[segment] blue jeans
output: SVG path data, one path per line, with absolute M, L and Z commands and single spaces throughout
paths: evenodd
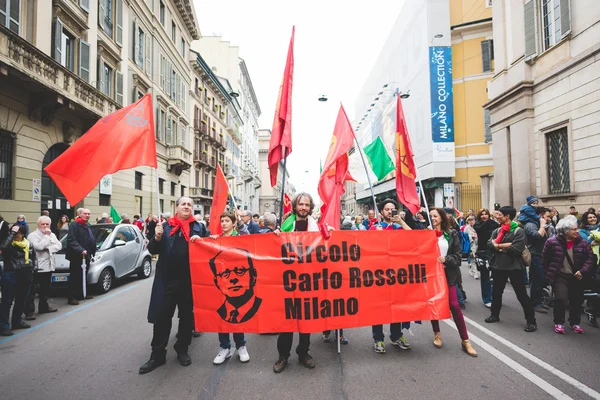
M 459 286 L 460 285 L 455 285 L 455 287 L 457 295 L 458 302 L 461 306 L 465 304 L 465 299 L 462 291 Z
M 541 256 L 536 254 L 531 254 L 531 264 L 529 268 L 530 288 L 530 295 L 531 301 L 534 307 L 541 305 L 542 301 L 543 291 L 545 281 L 545 277 L 542 268 L 542 263 Z
M 9 328 L 9 322 L 10 310 L 14 300 L 14 304 L 11 323 L 14 325 L 19 324 L 22 320 L 22 316 L 25 305 L 25 301 L 28 295 L 31 284 L 32 275 L 31 271 L 25 270 L 7 271 L 1 273 L 0 288 L 2 291 L 2 300 L 0 304 L 0 328 Z
M 398 323 L 394 323 L 390 324 L 390 341 L 396 341 L 403 336 L 402 329 L 402 322 Z M 384 341 L 383 325 L 372 325 L 372 331 L 373 337 L 375 342 Z
M 230 334 L 228 333 L 220 333 L 218 334 L 220 345 L 222 349 L 231 349 Z M 234 341 L 236 345 L 236 349 L 238 349 L 246 344 L 244 333 L 234 333 L 233 335 Z

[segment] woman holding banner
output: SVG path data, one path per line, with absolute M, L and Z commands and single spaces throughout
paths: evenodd
M 463 350 L 469 355 L 473 357 L 477 357 L 477 353 L 470 343 L 463 314 L 458 301 L 456 286 L 459 275 L 459 271 L 462 261 L 460 240 L 457 231 L 449 228 L 449 220 L 447 215 L 443 209 L 439 208 L 435 208 L 430 211 L 431 219 L 435 233 L 438 238 L 438 244 L 441 254 L 438 258 L 438 262 L 443 264 L 448 285 L 448 290 L 451 312 L 462 341 L 461 344 Z M 436 320 L 431 322 L 434 333 L 434 339 L 433 343 L 436 348 L 442 348 L 442 340 L 440 330 L 439 321 Z

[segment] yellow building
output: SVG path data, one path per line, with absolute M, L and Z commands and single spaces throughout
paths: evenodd
M 454 118 L 456 158 L 456 174 L 454 178 L 457 208 L 464 210 L 471 208 L 490 207 L 494 204 L 493 175 L 493 156 L 491 150 L 491 135 L 489 117 L 482 107 L 487 100 L 487 84 L 493 77 L 493 41 L 491 0 L 450 0 L 450 17 L 453 73 Z

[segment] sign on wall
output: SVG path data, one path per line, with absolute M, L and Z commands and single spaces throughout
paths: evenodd
M 110 174 L 103 177 L 100 182 L 100 194 L 108 195 L 112 195 L 112 174 L 111 176 Z
M 36 178 L 32 179 L 32 201 L 41 201 L 41 179 L 37 179 Z
M 430 76 L 432 135 L 434 159 L 445 161 L 450 161 L 454 160 L 454 125 L 452 79 L 452 62 L 451 47 L 447 46 L 430 47 Z

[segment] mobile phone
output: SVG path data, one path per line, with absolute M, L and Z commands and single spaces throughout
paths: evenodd
M 392 216 L 397 216 L 398 215 L 398 211 L 394 209 L 393 211 L 392 209 Z

